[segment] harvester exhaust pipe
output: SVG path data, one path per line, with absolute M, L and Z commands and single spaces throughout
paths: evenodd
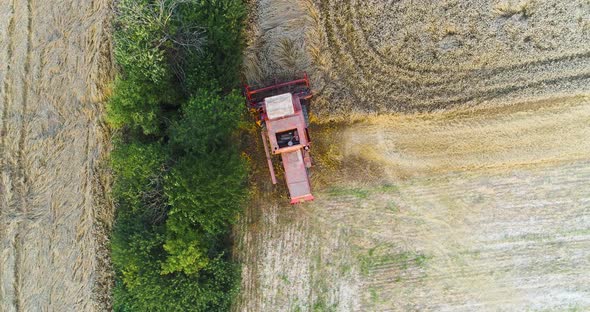
M 262 130 L 261 133 L 265 151 L 270 174 L 273 185 L 278 183 L 275 174 L 274 169 L 269 150 L 267 139 L 267 130 Z

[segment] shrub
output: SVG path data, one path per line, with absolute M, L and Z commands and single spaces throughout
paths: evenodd
M 193 98 L 183 105 L 182 110 L 182 118 L 170 126 L 170 135 L 171 143 L 177 148 L 189 154 L 207 155 L 216 153 L 221 150 L 230 149 L 237 144 L 231 141 L 232 135 L 236 130 L 244 110 L 244 98 L 235 90 L 222 99 L 215 90 L 200 89 Z
M 117 77 L 114 84 L 114 92 L 107 105 L 107 121 L 113 128 L 118 129 L 125 127 L 133 131 L 138 131 L 147 135 L 159 133 L 159 126 L 161 121 L 162 101 L 165 96 L 154 87 L 147 83 L 132 79 L 121 79 L 121 77 Z
M 191 156 L 185 157 L 174 167 L 166 178 L 165 191 L 171 207 L 166 224 L 166 239 L 165 248 L 168 253 L 168 258 L 163 268 L 165 272 L 181 271 L 189 274 L 196 273 L 199 267 L 193 264 L 205 266 L 206 262 L 201 259 L 202 253 L 198 248 L 205 247 L 209 250 L 216 250 L 219 238 L 228 234 L 230 224 L 235 220 L 246 195 L 244 182 L 246 172 L 244 162 L 236 152 L 226 152 L 197 157 Z
M 208 312 L 219 311 L 229 311 L 231 301 L 238 289 L 237 283 L 239 275 L 236 265 L 222 258 L 212 260 L 210 266 L 197 277 L 181 274 L 160 275 L 153 262 L 147 262 L 141 268 L 141 275 L 139 275 L 137 286 L 131 287 L 122 287 L 122 282 L 118 279 L 115 291 L 116 301 L 114 311 L 160 311 L 164 312 L 173 311 L 204 311 Z
M 187 157 L 177 164 L 166 178 L 165 191 L 172 209 L 169 214 L 169 221 L 178 218 L 186 218 L 187 222 L 197 225 L 207 234 L 212 236 L 227 233 L 229 225 L 235 220 L 237 212 L 245 197 L 245 178 L 246 174 L 245 165 L 240 156 L 233 153 L 213 155 L 205 157 Z M 173 221 L 170 225 L 177 225 Z
M 184 6 L 180 8 L 179 13 L 186 19 L 193 20 L 206 30 L 203 48 L 203 53 L 189 55 L 186 59 L 186 84 L 187 90 L 197 90 L 201 88 L 215 89 L 219 87 L 226 92 L 239 84 L 239 73 L 242 60 L 242 35 L 243 23 L 247 13 L 243 0 L 198 0 L 196 5 Z
M 195 24 L 193 20 L 185 18 L 178 12 L 180 6 L 196 7 L 192 2 L 181 0 L 120 0 L 117 6 L 118 12 L 115 22 L 116 29 L 115 36 L 115 47 L 114 52 L 117 62 L 126 74 L 140 79 L 158 83 L 169 80 L 171 73 L 170 62 L 184 50 L 200 51 L 203 43 L 203 29 Z
M 243 178 L 235 174 L 244 172 L 243 164 L 235 153 L 228 154 L 229 159 L 222 157 L 212 160 L 200 158 L 184 158 L 170 172 L 166 179 L 166 194 L 170 199 L 171 208 L 165 223 L 158 223 L 151 213 L 146 213 L 145 193 L 150 191 L 154 181 L 164 170 L 163 162 L 167 155 L 160 144 L 116 141 L 117 146 L 112 155 L 113 168 L 118 178 L 113 190 L 119 201 L 116 222 L 112 240 L 112 257 L 117 275 L 115 291 L 115 311 L 219 311 L 227 309 L 237 289 L 238 274 L 237 267 L 224 258 L 223 246 L 219 246 L 221 237 L 217 234 L 229 231 L 228 225 L 235 217 L 243 196 Z M 209 165 L 218 166 L 221 170 L 208 170 Z M 208 223 L 210 217 L 215 227 Z M 219 201 L 211 201 L 219 197 Z M 216 175 L 216 179 L 209 178 Z M 208 192 L 215 191 L 215 195 Z
M 163 195 L 163 177 L 165 173 L 165 162 L 167 158 L 167 154 L 163 146 L 158 143 L 143 143 L 135 141 L 124 143 L 119 139 L 115 141 L 115 147 L 111 155 L 111 165 L 117 178 L 113 187 L 113 192 L 120 203 L 119 214 L 131 213 L 135 214 L 139 212 L 143 213 L 149 222 L 155 222 L 162 218 L 165 203 Z
M 183 273 L 161 274 L 160 265 L 164 259 L 162 247 L 165 237 L 161 234 L 162 226 L 147 227 L 130 216 L 123 219 L 118 219 L 118 222 L 124 222 L 126 226 L 117 226 L 118 235 L 114 237 L 112 255 L 114 264 L 118 272 L 114 292 L 114 311 L 227 311 L 233 297 L 238 290 L 239 271 L 236 265 L 221 257 L 210 259 L 207 267 L 201 270 L 198 275 L 188 275 Z
M 112 258 L 116 276 L 114 302 L 116 311 L 227 311 L 237 290 L 239 275 L 238 267 L 229 258 L 229 230 L 245 198 L 246 165 L 232 139 L 236 136 L 244 101 L 237 91 L 230 92 L 237 84 L 241 50 L 240 34 L 245 11 L 242 0 L 119 0 L 115 27 L 115 58 L 122 72 L 115 81 L 113 96 L 107 105 L 107 119 L 112 128 L 119 129 L 120 137 L 113 142 L 112 165 L 116 179 L 113 190 L 118 206 L 112 239 Z
M 176 272 L 181 272 L 187 275 L 195 275 L 205 268 L 209 265 L 209 259 L 207 256 L 207 248 L 202 244 L 203 237 L 191 223 L 181 218 L 177 217 L 175 218 L 169 218 L 166 225 L 167 231 L 167 238 L 163 246 L 167 254 L 166 259 L 162 264 L 160 269 L 163 275 Z

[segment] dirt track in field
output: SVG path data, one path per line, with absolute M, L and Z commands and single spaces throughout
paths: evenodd
M 590 4 L 586 1 L 430 1 L 426 2 L 398 1 L 271 1 L 255 1 L 250 49 L 246 54 L 245 71 L 251 82 L 260 84 L 305 70 L 311 74 L 317 96 L 314 103 L 315 121 L 312 131 L 316 164 L 313 178 L 317 201 L 293 208 L 286 205 L 285 189 L 273 189 L 266 180 L 265 163 L 254 165 L 259 178 L 253 202 L 237 230 L 237 254 L 244 264 L 242 290 L 235 311 L 279 311 L 542 310 L 590 309 L 590 301 L 590 161 L 590 97 L 590 46 L 581 44 L 590 40 Z M 293 54 L 303 56 L 303 60 L 289 61 Z
M 0 159 L 1 163 L 0 202 L 0 311 L 88 311 L 108 309 L 109 268 L 104 250 L 105 226 L 109 225 L 111 212 L 107 203 L 97 201 L 104 196 L 104 176 L 99 174 L 101 160 L 107 147 L 101 121 L 104 84 L 110 79 L 110 43 L 107 32 L 110 27 L 111 1 L 8 1 L 0 2 L 0 120 L 1 124 Z

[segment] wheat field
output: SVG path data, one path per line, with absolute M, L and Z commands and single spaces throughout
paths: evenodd
M 255 180 L 252 203 L 236 230 L 236 256 L 243 264 L 242 289 L 234 311 L 410 311 L 585 310 L 590 309 L 590 248 L 590 146 L 587 141 L 590 134 L 590 2 L 584 1 L 487 0 L 397 1 L 322 0 L 270 1 L 252 1 L 251 32 L 243 70 L 250 83 L 262 85 L 276 79 L 289 79 L 306 70 L 310 75 L 316 96 L 312 106 L 313 174 L 315 201 L 294 207 L 288 206 L 285 186 L 273 187 L 268 181 L 264 162 L 254 164 Z M 264 159 L 259 141 L 251 159 Z
M 312 177 L 317 201 L 292 208 L 286 204 L 286 188 L 269 184 L 260 142 L 254 142 L 251 155 L 254 180 L 251 203 L 235 229 L 235 256 L 242 264 L 242 289 L 233 310 L 239 311 L 567 310 L 590 309 L 590 188 L 590 44 L 590 1 L 478 0 L 411 1 L 407 0 L 251 0 L 243 73 L 253 86 L 291 78 L 306 70 L 310 75 L 316 96 L 313 106 L 312 129 L 315 163 Z M 109 149 L 108 133 L 102 120 L 104 102 L 112 76 L 110 28 L 113 1 L 71 1 L 12 0 L 0 2 L 0 311 L 110 311 L 110 291 L 112 279 L 106 244 L 114 210 L 108 196 L 110 177 L 104 161 Z
M 488 0 L 483 1 L 389 1 L 324 0 L 305 3 L 309 13 L 308 48 L 314 68 L 315 84 L 329 100 L 322 109 L 332 112 L 356 110 L 361 112 L 428 111 L 453 107 L 478 105 L 485 102 L 497 105 L 524 101 L 534 98 L 550 97 L 588 91 L 590 75 L 590 55 L 588 49 L 590 38 L 590 3 L 583 1 Z
M 105 244 L 112 211 L 103 186 L 108 185 L 108 175 L 104 169 L 103 158 L 108 148 L 108 142 L 102 120 L 103 104 L 106 86 L 112 75 L 109 32 L 112 1 L 35 1 L 8 0 L 0 2 L 0 116 L 1 124 L 0 159 L 1 163 L 0 206 L 0 311 L 101 311 L 109 309 L 110 271 Z

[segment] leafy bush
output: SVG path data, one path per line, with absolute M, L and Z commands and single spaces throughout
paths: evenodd
M 160 93 L 156 93 L 153 87 L 146 83 L 131 79 L 122 79 L 119 77 L 115 79 L 113 95 L 107 105 L 107 120 L 113 128 L 118 129 L 125 127 L 131 130 L 140 131 L 146 135 L 158 133 L 161 120 L 162 100 L 164 92 Z
M 115 48 L 114 52 L 117 62 L 126 74 L 141 80 L 146 80 L 156 83 L 166 82 L 170 78 L 171 70 L 170 61 L 183 50 L 200 51 L 203 43 L 203 32 L 202 28 L 194 24 L 194 20 L 187 19 L 178 13 L 180 7 L 192 2 L 181 0 L 120 0 L 117 6 L 118 12 L 115 22 L 116 29 L 115 36 Z M 188 5 L 189 8 L 195 5 Z
M 165 257 L 162 248 L 164 241 L 163 226 L 147 226 L 129 215 L 123 218 L 119 218 L 113 242 L 112 259 L 118 270 L 114 292 L 115 302 L 115 311 L 227 311 L 233 297 L 237 291 L 239 272 L 236 265 L 221 257 L 210 259 L 206 268 L 201 269 L 198 275 L 187 275 L 183 273 L 169 274 L 162 274 L 160 265 Z
M 114 311 L 229 311 L 231 300 L 237 292 L 238 271 L 235 264 L 223 259 L 214 259 L 206 270 L 202 271 L 198 277 L 181 274 L 160 275 L 153 262 L 148 262 L 141 267 L 141 274 L 137 280 L 137 287 L 120 287 L 121 280 L 118 280 L 115 295 L 117 299 Z
M 226 234 L 229 224 L 235 220 L 237 211 L 245 196 L 244 188 L 245 170 L 245 165 L 239 154 L 227 153 L 202 157 L 186 157 L 174 167 L 166 178 L 165 191 L 171 207 L 168 222 L 177 218 L 186 218 L 186 221 L 196 225 L 206 234 L 212 236 L 222 234 Z M 169 225 L 178 225 L 177 221 Z
M 184 220 L 181 218 L 177 217 L 167 219 L 167 238 L 163 246 L 167 254 L 166 260 L 162 263 L 161 268 L 162 274 L 168 274 L 177 272 L 181 272 L 187 275 L 194 275 L 200 272 L 210 264 L 207 254 L 207 250 L 206 246 L 202 246 L 202 233 L 197 232 L 195 228 L 191 227 L 191 223 Z
M 186 76 L 186 85 L 188 90 L 197 90 L 201 88 L 215 89 L 219 87 L 226 91 L 232 89 L 240 83 L 238 74 L 242 60 L 242 42 L 241 38 L 243 26 L 243 22 L 247 12 L 242 0 L 198 0 L 196 5 L 182 6 L 179 13 L 187 19 L 194 20 L 206 30 L 204 40 L 203 53 L 187 57 Z
M 167 154 L 163 146 L 158 143 L 142 143 L 138 141 L 134 141 L 124 144 L 119 139 L 115 143 L 115 148 L 111 155 L 111 165 L 117 178 L 113 187 L 113 192 L 121 205 L 119 210 L 119 214 L 128 213 L 137 213 L 138 210 L 144 215 L 148 222 L 155 222 L 162 218 L 163 211 L 166 209 L 163 194 L 163 179 L 165 172 L 165 162 L 167 158 Z
M 107 106 L 107 120 L 112 127 L 120 130 L 112 156 L 112 165 L 116 178 L 113 190 L 118 206 L 112 241 L 112 258 L 116 273 L 114 297 L 116 311 L 226 311 L 238 287 L 239 269 L 229 258 L 228 234 L 246 195 L 245 185 L 246 163 L 241 157 L 234 141 L 242 113 L 244 99 L 235 91 L 231 91 L 237 84 L 241 50 L 240 34 L 245 11 L 242 0 L 119 0 L 115 29 L 115 56 L 122 72 L 114 83 L 114 94 Z
M 170 130 L 171 143 L 177 148 L 189 154 L 206 155 L 233 148 L 236 144 L 230 140 L 232 135 L 236 130 L 244 110 L 244 98 L 235 91 L 230 93 L 222 99 L 215 90 L 199 89 L 193 98 L 183 105 L 182 110 L 183 118 L 171 125 Z
M 182 107 L 183 114 L 181 119 L 172 125 L 170 131 L 170 142 L 182 156 L 166 178 L 165 192 L 171 207 L 167 222 L 167 238 L 164 247 L 169 256 L 163 265 L 163 269 L 166 273 L 181 271 L 187 274 L 193 274 L 208 264 L 203 258 L 202 248 L 210 250 L 215 249 L 216 237 L 225 234 L 234 220 L 245 195 L 244 189 L 245 171 L 244 163 L 231 140 L 242 115 L 243 98 L 234 91 L 222 99 L 217 93 L 202 89 Z

